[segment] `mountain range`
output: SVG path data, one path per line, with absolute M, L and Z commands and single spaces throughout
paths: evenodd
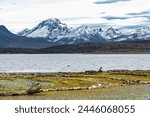
M 105 42 L 123 41 L 142 40 L 150 40 L 150 27 L 145 27 L 138 29 L 134 29 L 136 30 L 131 32 L 125 33 L 123 33 L 117 29 L 112 28 L 112 27 L 105 29 L 100 28 L 94 29 L 86 25 L 83 25 L 75 28 L 71 27 L 66 24 L 61 22 L 60 20 L 55 18 L 52 18 L 47 20 L 43 21 L 36 26 L 31 29 L 25 29 L 22 31 L 16 34 L 11 33 L 5 26 L 1 25 L 0 26 L 0 47 L 3 48 L 43 48 L 57 45 L 72 44 L 90 43 Z

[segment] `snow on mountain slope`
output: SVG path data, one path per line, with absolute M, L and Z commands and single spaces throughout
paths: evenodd
M 17 34 L 19 36 L 26 36 L 29 31 L 30 33 L 30 30 L 26 28 L 27 29 L 25 29 Z
M 134 32 L 133 32 L 132 36 L 133 34 L 135 37 L 135 39 L 146 39 L 144 40 L 150 39 L 150 27 L 145 27 L 138 29 Z
M 70 32 L 70 30 L 67 26 L 67 25 L 60 22 L 60 20 L 55 18 L 51 18 L 51 19 L 46 20 L 40 23 L 35 27 L 33 29 L 26 31 L 28 30 L 23 31 L 24 33 L 21 32 L 17 34 L 21 34 L 21 36 L 23 36 L 35 38 L 39 37 L 46 38 L 56 38 L 57 36 L 64 35 Z
M 64 36 L 59 37 L 53 41 L 61 43 L 65 44 L 63 43 L 72 44 L 80 43 L 91 42 L 98 42 L 105 41 L 101 36 L 97 30 L 97 32 L 94 30 L 90 28 L 86 25 L 81 25 L 83 26 L 80 26 L 74 29 L 69 33 Z
M 143 27 L 141 28 L 134 30 L 136 31 L 129 32 L 126 34 L 125 34 L 121 37 L 116 40 L 118 40 L 122 41 L 123 40 L 150 40 L 150 27 Z
M 144 28 L 137 29 L 135 33 L 139 34 L 140 35 L 144 35 L 142 36 L 149 34 L 150 34 L 150 27 L 142 27 Z
M 87 36 L 91 34 L 93 34 L 92 28 L 91 30 L 87 25 L 83 25 L 74 29 L 69 33 L 64 36 L 63 38 L 72 38 L 77 37 L 75 38 L 83 36 Z M 62 38 L 61 36 L 60 38 Z
M 84 42 L 99 42 L 107 40 L 109 40 L 113 39 L 122 35 L 118 30 L 111 28 L 110 28 L 105 31 L 104 32 L 101 28 L 97 29 L 92 29 L 87 26 L 88 25 L 83 25 L 76 28 L 69 28 L 66 24 L 62 23 L 59 19 L 54 18 L 43 21 L 37 25 L 37 26 L 30 30 L 26 29 L 19 33 L 18 34 L 18 35 L 23 36 L 35 38 L 39 37 L 44 38 L 46 38 L 50 43 L 53 42 L 57 43 L 58 42 L 62 44 L 68 43 L 70 44 Z
M 103 30 L 100 28 L 94 29 L 90 28 L 86 25 L 83 25 L 76 28 L 72 28 L 63 23 L 58 19 L 54 18 L 52 18 L 47 20 L 46 20 L 38 24 L 37 26 L 30 30 L 28 29 L 23 30 L 22 32 L 18 33 L 19 36 L 23 36 L 35 38 L 45 38 L 49 43 L 64 44 L 75 44 L 89 42 L 98 42 L 111 41 L 115 41 L 134 40 L 138 40 L 143 39 L 145 40 L 150 39 L 150 27 L 144 27 L 140 29 L 138 29 L 132 32 L 125 34 L 121 33 L 118 29 L 115 29 L 111 27 L 104 30 Z
M 73 33 L 77 35 L 77 36 L 84 35 L 92 34 L 93 33 L 92 29 L 90 29 L 87 25 L 83 25 L 79 27 L 74 30 Z
M 109 28 L 105 31 L 104 30 L 101 34 L 102 37 L 109 40 L 112 39 L 122 36 L 122 33 L 120 32 L 118 31 L 120 30 L 114 29 L 111 27 Z
M 40 28 L 35 29 L 37 30 L 35 31 L 30 31 L 32 32 L 28 34 L 27 37 L 34 37 L 32 38 L 40 37 L 44 37 L 44 38 L 48 37 L 49 33 L 48 27 L 46 26 L 44 26 Z

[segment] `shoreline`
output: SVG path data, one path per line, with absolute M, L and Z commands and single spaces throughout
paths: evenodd
M 31 55 L 39 55 L 39 54 L 43 55 L 46 54 L 44 55 L 53 54 L 71 54 L 69 55 L 73 54 L 77 54 L 90 55 L 88 54 L 95 55 L 93 54 L 98 55 L 110 55 L 108 54 L 113 55 L 111 54 L 117 55 L 121 54 L 121 55 L 125 54 L 124 55 L 130 54 L 128 55 L 135 55 L 133 54 L 137 55 L 140 54 L 138 55 L 144 54 L 142 55 L 150 54 L 150 51 L 143 51 L 145 52 L 142 51 L 140 52 L 104 52 L 96 53 L 98 52 L 90 53 L 0 53 L 0 55 L 22 55 L 20 54 L 24 55 L 28 55 L 26 54 Z
M 0 70 L 0 75 L 3 74 L 11 74 L 9 75 L 13 74 L 11 75 L 16 74 L 21 75 L 21 74 L 25 75 L 26 74 L 32 74 L 30 75 L 35 74 L 48 74 L 46 75 L 51 74 L 63 74 L 70 73 L 68 74 L 77 73 L 89 73 L 87 72 L 95 73 L 99 73 L 99 71 L 95 70 L 89 70 L 85 71 L 76 71 L 66 72 L 68 71 L 62 72 L 42 72 L 36 71 L 38 72 L 34 71 L 30 71 L 32 72 L 26 71 L 28 72 L 24 71 L 26 72 L 21 71 L 21 72 L 16 71 L 12 72 L 1 72 Z M 144 69 L 146 70 L 138 69 L 133 70 L 123 69 L 111 69 L 109 70 L 102 70 L 102 72 L 112 72 L 110 71 L 119 72 L 121 71 L 122 72 L 126 71 L 127 73 L 127 71 L 131 72 L 138 71 L 150 71 L 150 69 Z

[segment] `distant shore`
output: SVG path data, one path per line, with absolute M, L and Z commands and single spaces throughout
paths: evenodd
M 99 70 L 86 70 L 88 71 L 84 71 L 78 72 L 79 71 L 73 72 L 74 71 L 70 72 L 33 72 L 35 71 L 27 72 L 29 71 L 25 72 L 27 71 L 23 72 L 22 71 L 20 72 L 15 71 L 13 72 L 0 72 L 0 75 L 11 75 L 9 76 L 14 75 L 50 75 L 65 74 L 78 74 L 82 73 L 83 74 L 90 73 L 95 74 L 99 73 Z M 134 72 L 132 73 L 137 72 L 150 72 L 150 70 L 142 70 L 138 69 L 140 70 L 135 70 L 121 69 L 115 69 L 113 70 L 102 70 L 103 73 L 115 72 L 120 74 L 121 73 L 123 72 L 124 73 L 132 72 L 130 73 Z
M 14 47 L 6 48 L 0 48 L 0 53 L 3 54 L 55 54 L 53 53 L 60 54 L 94 54 L 92 53 L 97 54 L 150 54 L 150 41 L 148 40 L 138 40 L 136 41 L 127 41 L 109 42 L 89 43 L 85 43 L 69 45 L 61 45 L 53 46 L 46 48 L 39 48 L 35 49 L 29 48 L 16 48 L 18 47 L 12 48 Z

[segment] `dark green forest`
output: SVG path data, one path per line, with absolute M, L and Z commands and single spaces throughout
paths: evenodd
M 75 45 L 67 45 L 53 46 L 46 48 L 37 49 L 21 48 L 0 48 L 0 53 L 11 54 L 23 53 L 26 54 L 40 54 L 57 53 L 89 53 L 106 54 L 110 54 L 125 53 L 130 54 L 130 53 L 134 54 L 139 53 L 143 54 L 146 53 L 150 53 L 150 41 L 144 41 L 138 40 L 140 41 L 130 41 L 114 42 L 110 42 L 92 43 L 86 43 Z

